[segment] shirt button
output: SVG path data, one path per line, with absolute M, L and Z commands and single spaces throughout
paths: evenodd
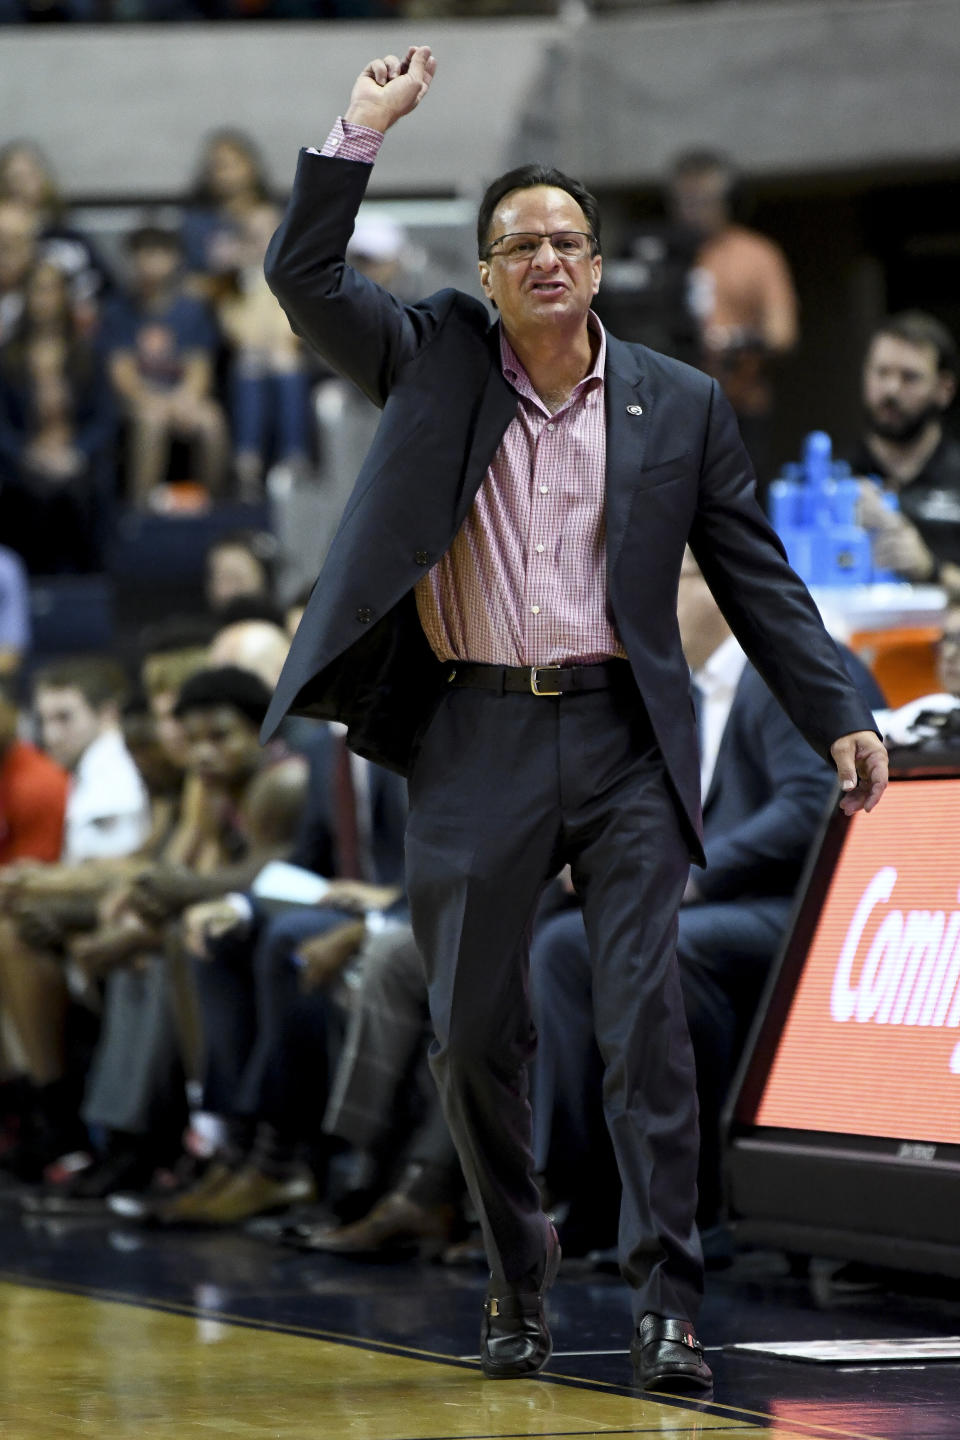
M 548 493 L 549 489 L 548 485 L 542 485 L 538 488 L 540 488 L 540 493 L 544 495 Z
M 540 613 L 540 608 L 537 604 L 531 607 L 532 613 L 536 615 Z
M 542 543 L 538 543 L 535 548 L 537 553 L 540 554 L 544 553 L 545 548 Z
M 548 423 L 546 427 L 548 432 L 552 432 L 555 428 L 554 423 Z

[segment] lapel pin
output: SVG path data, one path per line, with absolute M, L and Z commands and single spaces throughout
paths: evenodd
M 627 413 L 632 416 L 639 416 L 643 414 L 642 406 L 637 404 L 633 405 L 626 406 Z

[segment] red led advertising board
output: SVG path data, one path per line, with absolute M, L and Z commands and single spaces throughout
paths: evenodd
M 891 784 L 875 812 L 853 817 L 832 876 L 753 1122 L 760 1126 L 960 1145 L 960 777 Z

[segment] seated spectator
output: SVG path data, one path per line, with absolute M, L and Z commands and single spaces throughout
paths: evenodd
M 0 544 L 0 679 L 16 675 L 31 644 L 31 628 L 29 582 L 21 557 L 14 550 Z
M 906 312 L 884 321 L 871 338 L 865 359 L 862 379 L 865 425 L 860 446 L 850 458 L 853 475 L 871 477 L 880 484 L 865 482 L 861 488 L 859 522 L 873 532 L 873 559 L 876 566 L 895 571 L 907 581 L 941 583 L 954 598 L 960 598 L 960 443 L 944 428 L 944 415 L 957 393 L 958 351 L 952 336 L 940 322 L 920 312 Z M 884 503 L 884 496 L 896 496 L 897 507 L 891 511 Z
M 173 714 L 182 723 L 189 757 L 189 771 L 204 783 L 207 830 L 224 858 L 208 873 L 198 873 L 199 864 L 157 865 L 141 869 L 131 889 L 129 905 L 143 920 L 165 923 L 192 904 L 220 895 L 227 889 L 244 889 L 266 862 L 289 850 L 300 817 L 305 793 L 306 771 L 303 761 L 280 746 L 260 748 L 259 729 L 271 692 L 253 673 L 235 667 L 225 666 L 200 670 L 184 683 Z
M 144 842 L 151 826 L 146 790 L 124 743 L 120 727 L 120 710 L 127 688 L 124 674 L 114 662 L 93 657 L 54 664 L 38 671 L 34 678 L 34 702 L 42 745 L 71 775 L 62 861 L 68 864 L 129 855 Z
M 810 749 L 741 652 L 689 552 L 681 573 L 678 620 L 698 704 L 706 870 L 692 870 L 679 917 L 679 971 L 697 1068 L 701 1126 L 698 1222 L 704 1230 L 721 1220 L 720 1119 L 724 1098 L 771 963 L 783 939 L 801 869 L 835 783 L 831 768 Z M 610 1246 L 616 1237 L 619 1188 L 603 1115 L 601 1058 L 592 1038 L 590 961 L 586 931 L 580 911 L 571 911 L 548 922 L 534 939 L 531 955 L 531 990 L 539 1043 L 532 1084 L 535 1154 L 554 1197 L 570 1202 L 566 1241 L 568 1255 Z M 868 672 L 848 653 L 847 664 L 869 703 L 883 702 Z
M 177 1154 L 184 1120 L 184 1069 L 192 1069 L 192 1057 L 183 1053 L 184 1015 L 176 921 L 185 905 L 230 886 L 246 884 L 263 864 L 287 853 L 299 818 L 305 772 L 300 761 L 260 749 L 257 736 L 270 693 L 253 675 L 228 667 L 199 669 L 185 681 L 173 714 L 183 726 L 188 765 L 186 796 L 195 783 L 202 793 L 199 827 L 193 828 L 193 816 L 184 809 L 177 823 L 150 853 L 142 852 L 135 876 L 106 898 L 98 928 L 71 941 L 71 957 L 93 981 L 105 982 L 103 1029 L 93 1059 L 81 1111 L 87 1125 L 108 1136 L 107 1148 L 93 1166 L 34 1205 L 48 1214 L 101 1201 L 119 1188 L 145 1186 L 157 1166 L 167 1163 Z M 151 764 L 150 775 L 170 773 Z
M 191 201 L 183 226 L 184 248 L 196 289 L 214 304 L 223 333 L 231 346 L 231 411 L 235 468 L 240 498 L 255 501 L 261 497 L 264 472 L 270 457 L 302 467 L 309 453 L 309 383 L 303 350 L 265 281 L 263 263 L 269 239 L 279 223 L 280 212 L 270 199 L 263 164 L 251 140 L 236 131 L 218 131 L 206 140 Z
M 95 330 L 101 302 L 112 287 L 109 273 L 91 241 L 70 225 L 52 166 L 39 147 L 28 141 L 16 140 L 0 149 L 0 200 L 15 200 L 27 206 L 36 216 L 38 255 L 58 268 L 67 279 L 75 312 L 81 332 L 89 336 Z
M 298 1249 L 356 1257 L 401 1252 L 438 1253 L 454 1238 L 462 1212 L 464 1185 L 458 1158 L 427 1063 L 427 1050 L 432 1036 L 424 968 L 409 926 L 400 915 L 384 917 L 375 912 L 306 942 L 299 951 L 306 988 L 326 988 L 346 964 L 351 966 L 346 1032 L 333 1076 L 323 1124 L 324 1132 L 347 1143 L 354 1154 L 353 1196 L 368 1190 L 375 1202 L 364 1214 L 340 1226 L 306 1224 L 295 1228 L 288 1241 Z
M 116 416 L 111 390 L 98 352 L 78 331 L 65 275 L 49 261 L 39 261 L 23 282 L 23 309 L 13 334 L 0 351 L 0 525 L 7 543 L 21 555 L 32 574 L 102 569 L 114 491 L 113 471 Z
M 132 269 L 130 293 L 113 301 L 106 311 L 101 337 L 111 379 L 128 417 L 130 444 L 128 483 L 130 500 L 139 508 L 145 508 L 167 476 L 172 442 L 180 439 L 189 445 L 194 478 L 214 497 L 222 493 L 228 448 L 227 423 L 213 392 L 218 336 L 207 305 L 184 291 L 180 242 L 176 233 L 148 225 L 133 232 L 126 242 Z
M 35 676 L 34 699 L 41 741 L 54 760 L 72 775 L 66 804 L 62 866 L 9 867 L 0 873 L 0 1001 L 18 1037 L 32 1088 L 31 1113 L 25 1116 L 23 1145 L 9 1163 L 25 1178 L 38 1178 L 45 1165 L 66 1152 L 77 1139 L 75 1091 L 67 1075 L 66 1028 L 68 993 L 63 966 L 54 959 L 46 944 L 34 945 L 22 932 L 22 923 L 38 915 L 45 935 L 51 896 L 62 894 L 65 885 L 83 898 L 98 887 L 98 865 L 137 850 L 150 831 L 148 797 L 119 731 L 119 708 L 126 682 L 113 662 L 91 658 L 49 667 Z
M 205 559 L 205 591 L 208 608 L 214 616 L 239 597 L 258 597 L 268 601 L 272 596 L 274 585 L 274 569 L 278 552 L 277 540 L 268 531 L 235 531 L 217 539 L 208 549 Z
M 23 309 L 23 285 L 37 258 L 37 217 L 31 208 L 18 200 L 0 200 L 0 346 L 13 335 Z
M 342 925 L 346 910 L 383 908 L 399 894 L 405 809 L 404 785 L 399 778 L 352 755 L 331 727 L 320 727 L 310 751 L 308 796 L 291 860 L 297 867 L 287 879 L 335 877 L 317 904 L 285 903 L 263 896 L 260 876 L 251 894 L 230 896 L 190 911 L 185 918 L 189 947 L 197 959 L 195 970 L 205 1044 L 204 1108 L 228 1121 L 226 1143 L 210 1175 L 161 1210 L 164 1223 L 232 1224 L 303 1198 L 298 1159 L 303 1144 L 319 1142 L 322 1099 L 329 1081 L 328 1025 L 331 1018 L 325 996 L 301 997 L 298 958 L 313 938 Z M 308 1058 L 300 1063 L 300 1082 L 290 1076 L 304 1050 L 304 1036 L 310 1037 Z M 309 1086 L 301 1080 L 304 1068 L 313 1076 Z
M 271 690 L 275 687 L 289 647 L 289 640 L 279 621 L 252 618 L 232 620 L 228 618 L 211 643 L 209 663 L 219 665 L 232 664 L 255 673 Z M 314 733 L 315 725 L 307 733 Z
M 18 738 L 19 710 L 8 681 L 0 680 L 0 868 L 22 860 L 50 862 L 58 859 L 62 851 L 65 810 L 69 781 L 67 772 L 32 744 Z

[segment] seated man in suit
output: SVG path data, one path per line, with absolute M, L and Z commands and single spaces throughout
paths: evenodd
M 688 550 L 683 563 L 678 600 L 678 622 L 698 704 L 706 868 L 691 873 L 679 915 L 678 955 L 686 1013 L 695 1055 L 701 1123 L 698 1220 L 702 1231 L 716 1225 L 721 1216 L 720 1117 L 724 1099 L 768 972 L 787 927 L 801 870 L 835 782 L 829 767 L 814 754 L 745 657 Z M 535 936 L 531 957 L 531 985 L 539 1040 L 533 1085 L 536 1157 L 551 1191 L 571 1204 L 563 1242 L 568 1255 L 615 1243 L 619 1189 L 602 1119 L 601 1060 L 593 1042 L 587 938 L 579 910 L 558 915 Z M 871 707 L 883 706 L 882 693 L 855 656 L 844 653 L 852 678 Z M 583 1164 L 588 1149 L 594 1163 Z

